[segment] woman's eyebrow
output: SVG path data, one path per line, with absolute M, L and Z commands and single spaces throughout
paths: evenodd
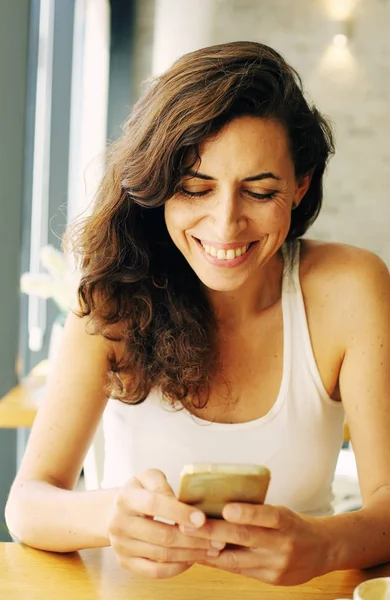
M 263 172 L 243 179 L 244 182 L 259 181 L 265 179 L 273 179 L 279 181 L 282 179 L 271 172 Z M 198 171 L 193 171 L 192 169 L 188 169 L 184 175 L 190 175 L 191 177 L 198 178 L 204 180 L 210 181 L 215 181 L 215 178 L 205 174 L 201 173 Z
M 215 178 L 212 177 L 205 174 L 203 174 L 197 171 L 193 171 L 192 169 L 189 169 L 185 171 L 184 176 L 190 175 L 192 177 L 201 179 L 206 180 L 210 180 L 215 181 Z
M 256 175 L 245 178 L 245 179 L 242 180 L 246 182 L 252 181 L 256 181 L 266 179 L 274 179 L 278 181 L 282 179 L 271 172 L 264 172 Z

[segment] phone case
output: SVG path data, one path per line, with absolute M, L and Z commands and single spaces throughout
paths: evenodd
M 270 480 L 270 470 L 264 466 L 233 464 L 215 464 L 198 463 L 190 465 L 186 465 L 181 472 L 181 481 L 179 495 L 179 501 L 195 506 L 204 512 L 209 518 L 222 518 L 222 509 L 228 502 L 238 502 L 258 504 L 264 503 Z

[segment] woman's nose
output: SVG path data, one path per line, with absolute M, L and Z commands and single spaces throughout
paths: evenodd
M 217 241 L 230 242 L 235 240 L 242 231 L 244 231 L 247 225 L 247 218 L 244 213 L 241 200 L 231 193 L 218 197 L 212 209 L 213 229 L 220 239 Z

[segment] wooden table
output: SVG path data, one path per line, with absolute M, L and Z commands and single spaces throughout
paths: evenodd
M 360 582 L 374 577 L 390 575 L 390 564 L 363 572 L 357 571 L 335 572 L 315 579 L 301 586 L 291 587 L 274 587 L 240 576 L 196 565 L 184 574 L 168 580 L 148 580 L 135 577 L 118 565 L 111 548 L 87 550 L 65 555 L 43 552 L 13 543 L 2 543 L 0 547 L 0 599 L 5 600 L 164 600 L 329 600 L 352 597 L 352 591 Z

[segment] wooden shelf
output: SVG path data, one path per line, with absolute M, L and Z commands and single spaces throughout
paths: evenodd
M 0 401 L 0 428 L 28 428 L 32 426 L 45 390 L 45 386 L 49 369 L 49 364 L 47 360 L 39 363 L 21 383 L 10 390 Z

